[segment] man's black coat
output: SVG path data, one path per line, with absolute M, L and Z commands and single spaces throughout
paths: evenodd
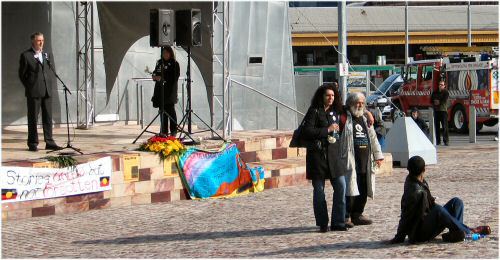
M 47 58 L 51 59 L 52 57 L 46 53 L 41 53 L 43 56 L 43 64 L 35 57 L 35 51 L 31 48 L 21 53 L 20 58 L 19 73 L 19 77 L 22 83 L 25 88 L 25 96 L 29 98 L 41 98 L 47 96 L 45 95 L 51 96 L 52 83 L 52 79 L 50 70 Z

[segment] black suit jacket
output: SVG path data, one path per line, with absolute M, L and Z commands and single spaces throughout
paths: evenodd
M 42 52 L 43 58 L 43 64 L 35 57 L 35 51 L 31 48 L 20 54 L 19 77 L 25 88 L 25 96 L 28 97 L 35 98 L 46 97 L 46 93 L 49 97 L 51 94 L 51 88 L 52 81 L 50 75 L 50 70 L 49 65 L 46 58 L 46 53 Z M 52 60 L 51 56 L 48 57 Z

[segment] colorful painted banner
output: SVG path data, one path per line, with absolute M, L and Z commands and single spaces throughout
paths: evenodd
M 112 162 L 111 157 L 105 157 L 94 161 L 78 165 L 74 167 L 58 168 L 5 167 L 0 167 L 0 176 L 1 202 L 15 202 L 42 199 L 82 194 L 103 191 L 112 189 L 110 184 L 112 169 Z
M 192 199 L 199 199 L 221 197 L 232 197 L 253 192 L 261 192 L 264 188 L 264 169 L 260 166 L 252 168 L 242 161 L 240 157 L 240 153 L 235 144 L 226 144 L 217 152 L 213 152 L 205 151 L 194 148 L 190 148 L 178 158 L 178 164 L 180 171 L 180 175 Z

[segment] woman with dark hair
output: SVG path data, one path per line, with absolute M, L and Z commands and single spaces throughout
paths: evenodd
M 330 180 L 334 191 L 333 200 L 331 226 L 331 231 L 348 231 L 345 222 L 345 194 L 346 186 L 344 174 L 343 164 L 340 158 L 340 139 L 339 124 L 340 116 L 343 111 L 342 106 L 342 101 L 336 84 L 324 84 L 317 89 L 312 99 L 310 107 L 304 119 L 303 137 L 309 140 L 306 157 L 306 178 L 312 181 L 314 191 L 313 196 L 313 205 L 316 225 L 320 227 L 320 232 L 327 232 L 329 219 L 324 190 L 325 180 Z
M 168 134 L 168 123 L 170 120 L 170 135 L 175 136 L 177 132 L 177 120 L 176 116 L 175 105 L 178 101 L 177 92 L 178 89 L 177 82 L 180 75 L 180 70 L 178 62 L 176 61 L 174 51 L 170 46 L 162 47 L 162 58 L 157 61 L 155 69 L 152 75 L 153 80 L 156 81 L 153 96 L 151 100 L 153 103 L 153 107 L 160 108 L 163 102 L 163 108 L 166 113 L 161 115 L 161 127 L 160 134 Z M 163 98 L 161 94 L 163 88 Z

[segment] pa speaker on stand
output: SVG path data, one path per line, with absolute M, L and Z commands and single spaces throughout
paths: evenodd
M 187 47 L 198 47 L 202 46 L 202 32 L 201 13 L 201 9 L 191 9 L 189 10 L 180 10 L 175 13 L 176 19 L 175 17 L 177 27 L 176 34 L 176 44 L 180 46 Z
M 161 47 L 170 46 L 174 45 L 176 33 L 175 18 L 175 14 L 174 10 L 164 9 L 150 9 L 150 47 Z
M 215 133 L 219 140 L 225 140 L 192 110 L 191 101 L 191 47 L 202 47 L 202 30 L 201 9 L 192 9 L 188 10 L 180 10 L 175 12 L 176 20 L 176 44 L 183 47 L 187 51 L 188 57 L 188 62 L 186 76 L 187 82 L 186 86 L 187 94 L 187 99 L 185 113 L 179 124 L 183 130 L 187 123 L 188 132 L 182 131 L 180 133 L 179 139 L 183 140 L 183 144 L 198 144 L 191 136 L 193 133 L 191 128 L 192 122 L 192 115 L 196 116 L 209 130 L 199 131 L 197 133 L 212 131 L 212 138 Z M 182 135 L 184 134 L 192 140 L 190 141 L 184 140 Z

